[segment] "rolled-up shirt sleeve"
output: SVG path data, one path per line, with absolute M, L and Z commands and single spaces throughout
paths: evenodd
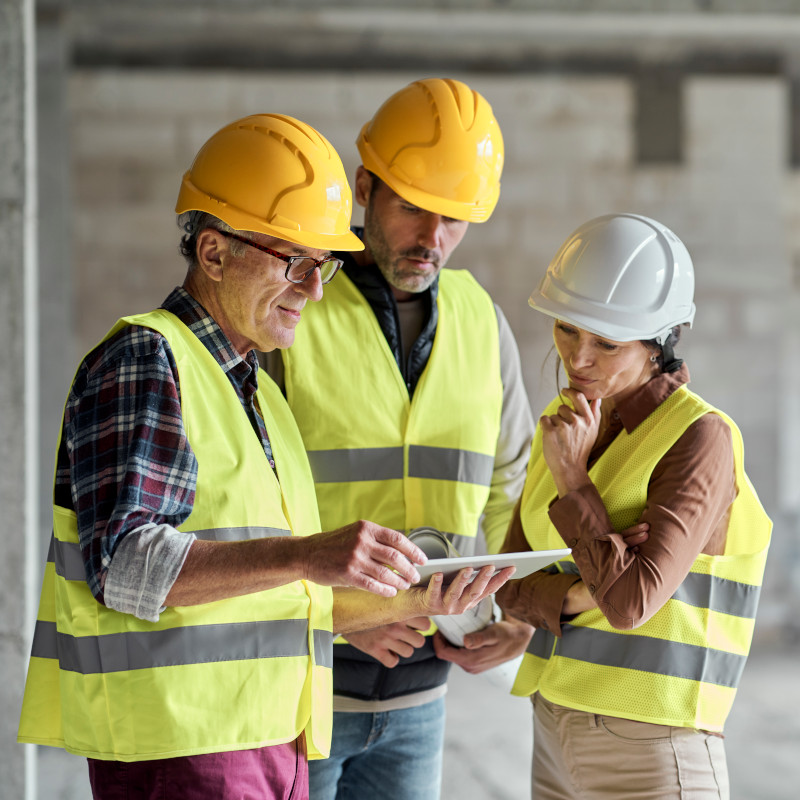
M 166 597 L 178 576 L 189 550 L 196 537 L 193 533 L 178 531 L 170 526 L 149 524 L 129 532 L 119 542 L 106 575 L 104 590 L 105 605 L 109 608 L 149 621 L 158 621 L 160 613 L 164 610 Z

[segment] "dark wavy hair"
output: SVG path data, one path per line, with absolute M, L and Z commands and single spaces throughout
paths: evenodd
M 657 362 L 662 373 L 671 373 L 676 371 L 682 367 L 683 360 L 675 357 L 674 352 L 674 348 L 680 340 L 681 334 L 681 325 L 675 325 L 667 336 L 663 344 L 659 344 L 656 339 L 646 340 L 642 340 L 643 344 L 656 355 Z

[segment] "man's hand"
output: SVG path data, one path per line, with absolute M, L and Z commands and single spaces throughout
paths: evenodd
M 416 618 L 463 613 L 476 605 L 485 597 L 497 591 L 514 573 L 515 567 L 506 567 L 493 576 L 494 566 L 486 566 L 476 573 L 472 568 L 461 569 L 450 584 L 444 587 L 442 572 L 432 576 L 427 586 L 416 586 L 383 600 L 373 598 L 363 592 L 344 588 L 334 590 L 333 619 L 333 631 L 349 637 L 353 631 L 361 631 Z
M 425 638 L 420 631 L 427 630 L 430 626 L 430 620 L 426 617 L 416 617 L 408 620 L 363 631 L 359 631 L 347 634 L 346 639 L 351 645 L 375 658 L 388 668 L 396 667 L 400 657 L 407 657 L 424 644 Z
M 534 627 L 522 621 L 511 618 L 489 625 L 482 630 L 464 636 L 464 647 L 456 647 L 449 643 L 439 631 L 434 635 L 434 649 L 439 658 L 456 664 L 470 674 L 477 674 L 497 666 L 518 656 L 524 652 L 534 632 Z
M 401 533 L 363 520 L 330 532 L 325 532 L 300 539 L 308 549 L 303 577 L 321 585 L 336 586 L 348 586 L 369 591 L 385 597 L 392 597 L 400 590 L 406 589 L 419 580 L 419 575 L 413 564 L 424 564 L 427 560 L 425 554 Z
M 419 604 L 419 613 L 429 616 L 460 614 L 474 607 L 485 597 L 494 593 L 512 577 L 516 567 L 507 567 L 494 574 L 495 567 L 490 565 L 482 568 L 476 573 L 472 568 L 463 568 L 447 586 L 443 587 L 443 573 L 437 573 L 432 576 L 426 588 L 413 588 L 408 593 L 411 598 L 416 592 L 416 599 Z

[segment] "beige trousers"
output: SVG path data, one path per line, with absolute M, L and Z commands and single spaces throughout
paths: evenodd
M 724 744 L 721 737 L 691 729 L 652 724 L 582 712 L 552 704 L 537 693 L 533 696 L 534 718 L 534 746 L 532 769 L 532 799 L 538 800 L 729 800 L 729 786 Z

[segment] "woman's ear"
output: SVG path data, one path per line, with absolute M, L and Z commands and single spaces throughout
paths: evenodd
M 659 374 L 662 370 L 662 354 L 661 350 L 645 345 L 649 355 L 649 359 L 653 374 Z

